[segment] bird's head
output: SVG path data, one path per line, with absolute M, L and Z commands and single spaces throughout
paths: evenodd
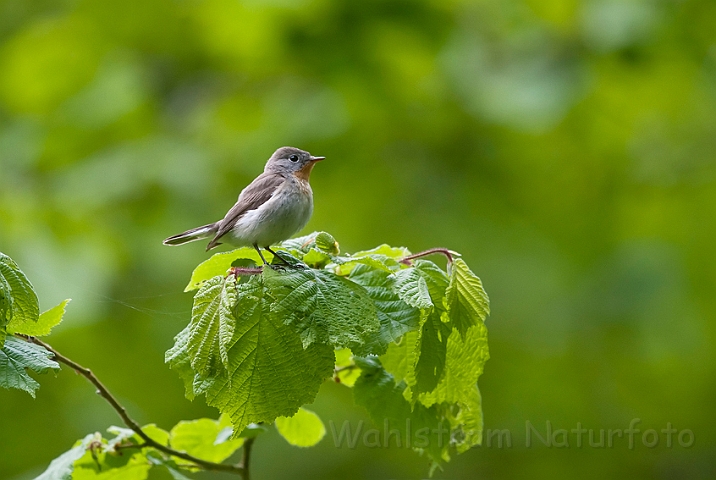
M 317 157 L 313 156 L 308 152 L 292 147 L 281 147 L 275 151 L 266 164 L 265 168 L 265 172 L 279 173 L 284 174 L 292 174 L 304 180 L 308 180 L 312 169 L 316 162 L 326 159 L 323 157 Z

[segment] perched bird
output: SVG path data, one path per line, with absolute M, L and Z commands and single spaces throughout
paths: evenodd
M 253 246 L 258 252 L 263 262 L 267 263 L 259 247 L 261 247 L 275 255 L 270 246 L 289 238 L 303 228 L 309 220 L 313 210 L 313 196 L 309 181 L 310 174 L 316 163 L 326 157 L 315 157 L 305 151 L 292 147 L 281 147 L 274 152 L 267 162 L 263 172 L 241 192 L 236 203 L 228 212 L 222 220 L 192 229 L 165 239 L 163 243 L 167 245 L 178 245 L 202 239 L 212 238 L 207 247 L 207 251 L 223 243 L 235 246 Z

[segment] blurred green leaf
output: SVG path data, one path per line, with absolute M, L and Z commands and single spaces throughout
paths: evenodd
M 325 426 L 319 417 L 314 412 L 301 408 L 292 417 L 280 417 L 276 418 L 275 423 L 276 428 L 281 435 L 289 444 L 300 447 L 310 447 L 316 445 L 325 436 L 326 432 Z
M 173 449 L 184 451 L 193 456 L 209 461 L 219 463 L 230 457 L 233 453 L 243 445 L 243 438 L 229 439 L 217 443 L 218 438 L 224 427 L 217 420 L 203 418 L 198 420 L 188 421 L 182 421 L 172 428 L 170 442 Z
M 89 434 L 82 440 L 78 441 L 72 449 L 64 453 L 52 461 L 46 470 L 34 480 L 73 480 L 74 463 L 85 455 L 88 444 L 95 439 L 95 434 Z

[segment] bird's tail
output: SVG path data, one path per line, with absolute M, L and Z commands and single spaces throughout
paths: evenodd
M 169 237 L 163 241 L 163 245 L 169 245 L 173 246 L 182 244 L 211 237 L 217 232 L 217 223 L 212 223 L 203 226 L 191 229 L 179 234 Z

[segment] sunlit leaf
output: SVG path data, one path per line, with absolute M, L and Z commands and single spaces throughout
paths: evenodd
M 458 258 L 453 263 L 451 269 L 450 282 L 445 293 L 450 320 L 453 326 L 464 336 L 470 327 L 484 322 L 489 314 L 489 300 L 480 280 L 468 267 L 464 261 Z
M 171 447 L 177 450 L 184 451 L 193 456 L 209 461 L 219 463 L 226 459 L 242 446 L 244 440 L 240 438 L 236 439 L 223 439 L 223 441 L 216 442 L 224 427 L 218 421 L 206 418 L 196 420 L 190 421 L 182 421 L 172 428 L 170 441 Z
M 316 445 L 325 436 L 326 432 L 325 426 L 319 417 L 315 413 L 301 407 L 297 413 L 290 417 L 277 417 L 274 423 L 277 429 L 281 435 L 289 444 L 300 447 L 310 447 Z
M 38 322 L 25 322 L 15 327 L 15 321 L 8 325 L 8 333 L 19 333 L 34 336 L 44 336 L 49 335 L 52 329 L 62 321 L 66 307 L 71 300 L 67 299 L 56 306 L 40 314 Z

